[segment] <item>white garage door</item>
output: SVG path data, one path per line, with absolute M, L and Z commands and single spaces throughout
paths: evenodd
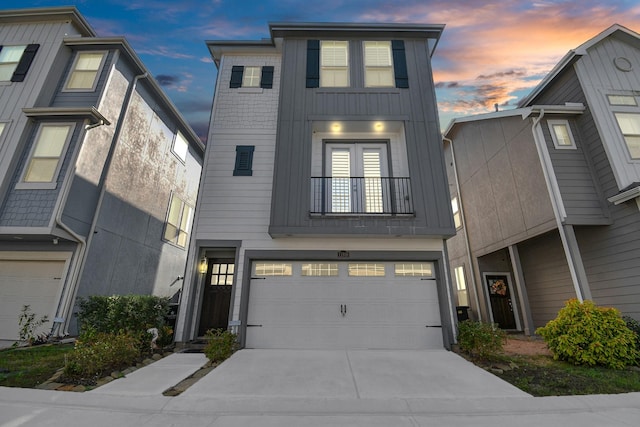
M 440 314 L 432 263 L 356 262 L 329 263 L 323 262 L 279 262 L 255 262 L 252 267 L 252 275 L 249 300 L 246 347 L 251 348 L 287 348 L 330 349 L 353 348 L 390 349 L 443 348 Z
M 49 320 L 38 332 L 48 332 L 51 327 L 61 289 L 62 280 L 61 280 L 65 265 L 65 261 L 57 260 L 14 260 L 0 259 L 0 339 L 15 340 L 19 338 L 19 330 L 18 321 L 23 305 L 29 305 L 32 313 L 38 318 L 44 315 L 48 316 Z

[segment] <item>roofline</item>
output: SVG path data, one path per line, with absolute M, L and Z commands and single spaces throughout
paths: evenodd
M 27 9 L 18 9 L 4 10 L 0 11 L 0 22 L 36 22 L 45 18 L 50 19 L 56 17 L 69 20 L 78 27 L 81 33 L 80 35 L 86 37 L 95 37 L 96 33 L 85 18 L 83 17 L 75 6 L 63 6 L 61 7 L 31 8 Z
M 90 38 L 68 38 L 64 39 L 64 44 L 70 46 L 93 46 L 97 47 L 102 46 L 116 47 L 125 54 L 127 58 L 131 60 L 136 68 L 135 72 L 139 74 L 147 74 L 147 81 L 154 95 L 158 96 L 163 103 L 168 107 L 173 116 L 178 122 L 181 131 L 187 134 L 189 138 L 193 140 L 203 156 L 204 154 L 205 146 L 172 102 L 161 88 L 158 83 L 137 55 L 128 42 L 124 37 L 113 37 L 103 38 L 94 37 Z
M 209 40 L 205 41 L 207 46 L 216 66 L 219 67 L 219 62 L 223 54 L 234 52 L 252 53 L 271 52 L 277 49 L 276 44 L 274 40 L 266 39 L 260 40 Z
M 637 33 L 619 24 L 614 24 L 594 37 L 588 40 L 576 48 L 569 51 L 553 68 L 540 82 L 533 90 L 518 103 L 518 107 L 523 107 L 527 105 L 535 99 L 554 79 L 570 65 L 577 61 L 581 56 L 586 55 L 589 48 L 600 42 L 607 37 L 619 31 L 629 35 L 640 40 L 640 34 Z
M 447 137 L 452 130 L 457 124 L 480 121 L 508 117 L 521 116 L 523 120 L 529 117 L 533 114 L 539 114 L 543 112 L 546 114 L 582 114 L 586 107 L 581 103 L 567 103 L 563 105 L 535 105 L 528 107 L 481 114 L 462 117 L 452 119 L 443 133 L 443 137 Z
M 319 22 L 269 22 L 269 29 L 272 40 L 278 37 L 302 35 L 331 35 L 350 34 L 366 32 L 370 32 L 393 34 L 397 34 L 404 37 L 433 38 L 438 39 L 445 28 L 445 24 L 428 24 L 406 23 L 402 24 L 390 23 L 351 23 L 337 22 L 333 23 Z

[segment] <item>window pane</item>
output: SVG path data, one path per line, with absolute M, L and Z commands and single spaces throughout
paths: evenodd
M 555 134 L 558 145 L 563 146 L 571 146 L 572 142 L 570 137 L 568 128 L 566 124 L 554 124 L 552 127 Z
M 395 263 L 395 276 L 405 276 L 428 277 L 433 277 L 433 264 L 429 262 L 427 263 Z
M 53 182 L 59 159 L 36 158 L 32 158 L 25 174 L 24 182 Z
M 182 202 L 179 198 L 174 196 L 172 199 L 170 208 L 168 216 L 168 223 L 177 226 L 180 222 L 180 218 L 182 207 Z
M 348 86 L 348 70 L 344 69 L 323 69 L 321 73 L 321 86 L 326 87 L 344 87 Z
M 364 41 L 365 51 L 365 66 L 376 66 L 380 67 L 391 66 L 391 45 L 389 41 Z
M 183 162 L 187 162 L 186 161 L 188 150 L 188 144 L 183 135 L 179 132 L 178 132 L 174 141 L 173 151 Z
M 630 152 L 632 158 L 636 159 L 640 159 L 640 136 L 626 136 L 625 139 L 626 142 Z
M 2 136 L 2 134 L 6 125 L 5 123 L 0 123 L 0 136 Z
M 324 277 L 333 276 L 338 276 L 338 265 L 335 263 L 311 263 L 309 264 L 302 264 L 302 276 L 326 276 Z
M 26 47 L 27 46 L 21 45 L 23 46 L 3 46 L 0 52 L 0 63 L 15 63 L 17 64 L 20 60 L 23 53 Z
M 637 106 L 637 102 L 634 96 L 620 95 L 608 95 L 607 97 L 610 105 L 617 105 L 621 106 L 624 105 L 633 106 Z
M 33 155 L 35 157 L 59 157 L 61 154 L 67 139 L 68 134 L 71 127 L 70 125 L 58 126 L 47 125 L 42 127 L 38 139 Z
M 292 276 L 292 263 L 281 263 L 265 262 L 255 263 L 255 274 L 259 276 Z
M 635 159 L 640 159 L 640 114 L 636 113 L 614 113 L 629 150 L 631 157 Z
M 462 266 L 454 268 L 454 273 L 456 281 L 458 301 L 458 306 L 469 306 L 468 293 L 465 280 L 464 274 L 464 270 Z
M 104 53 L 80 53 L 74 70 L 91 70 L 95 71 L 99 69 Z
M 368 263 L 350 263 L 348 266 L 349 276 L 356 277 L 381 277 L 385 276 L 385 269 L 384 264 Z
M 183 230 L 188 233 L 190 228 L 192 216 L 192 211 L 193 211 L 191 207 L 185 204 L 184 205 L 183 211 L 182 215 L 180 225 L 181 230 Z
M 392 69 L 370 68 L 366 70 L 365 77 L 365 85 L 368 87 L 390 87 L 394 86 L 395 82 Z
M 14 72 L 17 64 L 0 64 L 0 81 L 9 81 L 13 75 Z
M 101 63 L 105 53 L 80 53 L 76 62 L 75 67 L 71 74 L 67 83 L 67 89 L 92 89 L 96 80 Z
M 261 73 L 261 67 L 245 67 L 244 69 L 242 87 L 259 87 L 260 83 Z
M 321 65 L 324 67 L 347 67 L 348 45 L 346 41 L 323 41 L 321 45 Z

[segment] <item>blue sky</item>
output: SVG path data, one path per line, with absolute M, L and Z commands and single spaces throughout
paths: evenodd
M 206 137 L 216 75 L 216 70 L 205 44 L 205 40 L 228 39 L 259 39 L 269 37 L 268 22 L 288 21 L 317 22 L 382 22 L 446 24 L 445 30 L 432 60 L 442 128 L 454 117 L 493 111 L 495 103 L 502 109 L 513 108 L 566 53 L 615 23 L 640 33 L 640 4 L 637 0 L 583 1 L 541 0 L 531 2 L 515 0 L 305 0 L 171 0 L 83 0 L 72 2 L 61 0 L 11 0 L 3 2 L 4 8 L 20 8 L 75 5 L 100 36 L 124 36 L 191 125 L 202 138 Z

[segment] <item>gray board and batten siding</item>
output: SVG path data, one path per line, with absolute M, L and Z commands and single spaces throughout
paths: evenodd
M 599 305 L 614 306 L 626 314 L 640 320 L 640 213 L 634 201 L 618 204 L 607 203 L 605 211 L 611 225 L 589 226 L 575 226 L 575 232 L 593 299 Z M 569 66 L 536 98 L 530 102 L 540 104 L 563 104 L 567 102 L 582 102 L 587 107 L 584 113 L 574 118 L 579 132 L 579 138 L 583 145 L 583 150 L 590 163 L 595 185 L 600 188 L 605 200 L 617 194 L 619 190 L 611 165 L 593 117 L 593 113 L 573 66 Z
M 364 88 L 362 72 L 362 54 L 360 45 L 353 34 L 349 36 L 350 50 L 351 88 L 306 88 L 307 39 L 284 39 L 281 80 L 289 83 L 281 86 L 271 217 L 269 231 L 272 236 L 300 234 L 305 235 L 322 234 L 413 235 L 447 237 L 455 234 L 447 185 L 430 60 L 430 51 L 427 39 L 404 39 L 409 88 Z M 412 193 L 415 215 L 407 217 L 377 216 L 366 216 L 346 218 L 311 217 L 309 213 L 312 143 L 312 126 L 314 121 L 333 121 L 337 120 L 352 121 L 404 121 Z M 357 40 L 366 40 L 367 34 L 357 34 Z M 377 40 L 386 34 L 374 33 Z

